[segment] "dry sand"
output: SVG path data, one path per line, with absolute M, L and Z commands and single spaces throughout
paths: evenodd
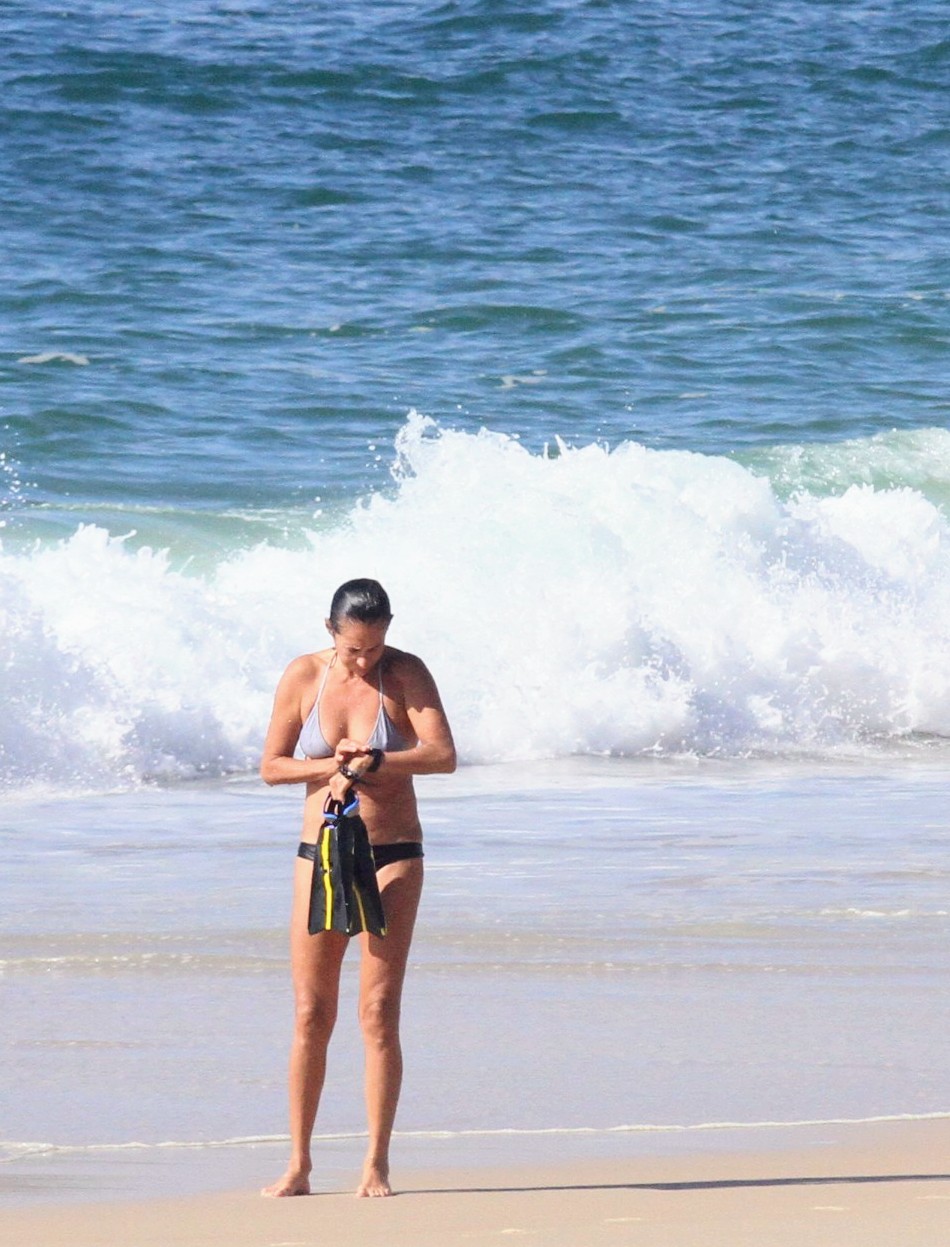
M 15 1209 L 0 1213 L 0 1240 L 4 1247 L 366 1247 L 444 1247 L 521 1242 L 570 1247 L 858 1247 L 945 1247 L 950 1241 L 950 1117 L 912 1122 L 886 1122 L 823 1127 L 803 1144 L 801 1131 L 785 1130 L 780 1145 L 765 1150 L 551 1164 L 529 1168 L 482 1168 L 401 1174 L 400 1194 L 389 1200 L 359 1200 L 345 1192 L 286 1200 L 266 1200 L 252 1192 L 138 1202 L 91 1203 Z

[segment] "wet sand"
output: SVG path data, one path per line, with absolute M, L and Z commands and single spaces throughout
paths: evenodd
M 4 1247 L 309 1247 L 333 1242 L 334 1247 L 361 1247 L 379 1240 L 389 1247 L 444 1247 L 524 1241 L 555 1247 L 594 1247 L 633 1244 L 644 1247 L 860 1247 L 939 1247 L 950 1235 L 950 1117 L 936 1119 L 786 1128 L 769 1133 L 767 1142 L 751 1136 L 741 1148 L 676 1155 L 639 1154 L 632 1158 L 559 1160 L 541 1165 L 419 1169 L 397 1175 L 398 1195 L 388 1200 L 356 1200 L 347 1189 L 279 1202 L 263 1199 L 252 1190 L 149 1201 L 88 1202 L 15 1209 L 0 1213 Z

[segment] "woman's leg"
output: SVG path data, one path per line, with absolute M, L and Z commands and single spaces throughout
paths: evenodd
M 325 1075 L 327 1049 L 336 1019 L 341 965 L 349 940 L 344 934 L 326 931 L 310 936 L 308 926 L 312 863 L 298 857 L 296 861 L 291 927 L 291 963 L 295 1002 L 295 1024 L 290 1058 L 289 1085 L 291 1156 L 287 1171 L 276 1183 L 264 1188 L 262 1194 L 276 1197 L 310 1194 L 309 1176 L 312 1166 L 310 1150 L 312 1133 Z
M 384 1196 L 392 1194 L 389 1179 L 389 1147 L 402 1079 L 402 1059 L 399 1032 L 401 997 L 410 945 L 423 882 L 423 859 L 408 859 L 382 868 L 377 876 L 386 916 L 387 932 L 384 938 L 364 934 L 360 937 L 362 948 L 359 1009 L 366 1053 L 366 1096 L 369 1132 L 369 1144 L 361 1182 L 357 1192 L 358 1196 Z

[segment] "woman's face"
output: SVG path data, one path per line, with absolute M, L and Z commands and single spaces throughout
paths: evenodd
M 345 619 L 337 632 L 328 626 L 339 664 L 349 673 L 365 675 L 373 669 L 383 656 L 386 635 L 388 630 L 388 622 L 365 623 L 355 620 Z

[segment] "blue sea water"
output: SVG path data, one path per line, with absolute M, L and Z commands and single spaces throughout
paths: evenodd
M 516 756 L 508 701 L 470 688 L 498 632 L 507 637 L 489 667 L 502 673 L 531 648 L 526 695 L 531 714 L 580 680 L 549 742 L 525 739 L 522 753 L 767 752 L 941 737 L 949 731 L 946 504 L 950 495 L 948 185 L 950 48 L 942 5 L 795 3 L 463 3 L 172 3 L 133 9 L 103 0 L 73 11 L 48 3 L 5 4 L 0 82 L 2 550 L 4 721 L 0 773 L 5 789 L 69 782 L 79 787 L 246 769 L 259 743 L 269 690 L 287 657 L 317 644 L 328 593 L 348 574 L 376 573 L 393 588 L 402 644 L 423 650 L 449 685 L 464 756 L 472 761 Z M 474 666 L 452 686 L 459 653 Z

